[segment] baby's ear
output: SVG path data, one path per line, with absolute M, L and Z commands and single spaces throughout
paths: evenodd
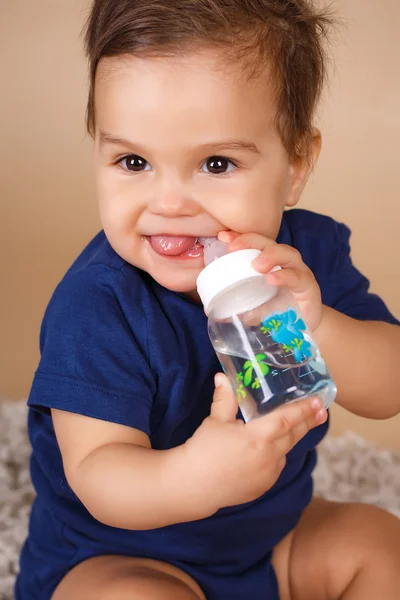
M 312 131 L 312 137 L 308 140 L 306 148 L 303 146 L 302 150 L 297 158 L 293 159 L 289 167 L 290 185 L 289 193 L 286 202 L 286 206 L 294 207 L 298 203 L 311 173 L 318 159 L 321 150 L 322 140 L 320 131 L 315 128 Z

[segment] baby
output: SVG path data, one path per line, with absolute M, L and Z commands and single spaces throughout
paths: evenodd
M 94 0 L 87 25 L 86 45 L 90 66 L 88 128 L 94 140 L 95 177 L 103 230 L 89 243 L 62 279 L 48 306 L 41 331 L 41 358 L 29 398 L 29 432 L 33 448 L 31 471 L 37 495 L 32 508 L 29 535 L 21 554 L 21 571 L 16 584 L 16 600 L 339 600 L 396 600 L 400 587 L 400 521 L 378 508 L 354 504 L 345 505 L 312 498 L 312 473 L 316 460 L 315 447 L 328 431 L 327 414 L 318 398 L 309 398 L 245 423 L 238 414 L 237 401 L 207 337 L 207 319 L 196 292 L 196 280 L 204 265 L 203 249 L 196 238 L 215 236 L 228 243 L 228 251 L 253 247 L 263 252 L 252 265 L 272 283 L 292 290 L 338 387 L 337 402 L 352 413 L 375 419 L 389 418 L 400 411 L 397 376 L 400 354 L 400 328 L 382 301 L 368 292 L 369 283 L 351 263 L 348 228 L 327 217 L 302 210 L 284 210 L 297 205 L 320 150 L 322 136 L 312 123 L 326 70 L 322 43 L 331 18 L 304 0 Z M 363 352 L 353 352 L 356 345 L 384 358 L 378 371 L 372 369 Z M 283 270 L 268 274 L 278 264 Z

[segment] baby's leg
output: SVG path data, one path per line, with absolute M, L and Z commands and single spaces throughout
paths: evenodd
M 154 560 L 134 558 L 119 556 L 99 556 L 80 563 L 67 574 L 58 586 L 51 600 L 196 600 L 205 600 L 205 596 L 198 585 L 190 576 L 171 565 Z
M 383 510 L 362 504 L 345 504 L 329 502 L 315 498 L 304 513 L 297 527 L 274 550 L 273 562 L 279 585 L 281 600 L 398 600 L 400 591 L 400 520 Z

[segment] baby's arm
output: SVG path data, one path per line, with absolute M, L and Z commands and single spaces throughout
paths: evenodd
M 321 401 L 310 399 L 284 407 L 265 417 L 246 424 L 236 419 L 237 402 L 227 378 L 220 374 L 221 383 L 216 389 L 210 415 L 186 443 L 173 449 L 160 451 L 152 449 L 147 435 L 133 428 L 53 409 L 52 417 L 67 479 L 72 489 L 87 509 L 97 520 L 111 526 L 127 529 L 151 529 L 187 521 L 197 520 L 212 515 L 220 508 L 254 500 L 273 486 L 285 465 L 285 456 L 310 429 L 322 423 L 326 418 L 326 412 L 321 410 Z
M 400 359 L 400 327 L 382 322 L 355 320 L 331 308 L 323 307 L 323 316 L 320 326 L 314 334 L 338 388 L 338 403 L 350 411 L 364 417 L 379 419 L 389 418 L 400 413 L 400 398 L 398 382 Z
M 153 450 L 148 436 L 142 431 L 126 426 L 63 411 L 52 409 L 52 417 L 58 443 L 61 451 L 66 478 L 72 489 L 87 509 L 97 520 L 111 526 L 129 529 L 147 529 L 160 527 L 180 521 L 196 520 L 207 516 L 208 510 L 206 502 L 196 497 L 195 491 L 186 487 L 184 473 L 180 473 L 180 448 L 164 451 Z

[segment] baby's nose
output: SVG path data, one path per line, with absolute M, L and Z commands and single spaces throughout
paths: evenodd
M 154 193 L 149 203 L 149 209 L 153 214 L 170 218 L 184 216 L 194 216 L 199 213 L 201 208 L 191 192 L 186 186 L 182 185 L 166 186 L 159 187 Z

